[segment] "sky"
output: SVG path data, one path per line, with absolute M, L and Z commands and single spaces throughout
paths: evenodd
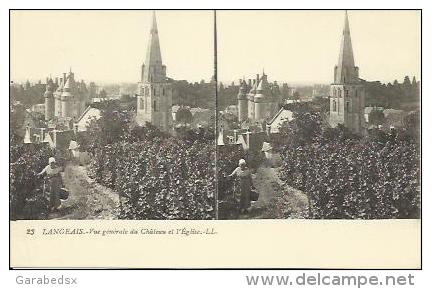
M 338 61 L 345 11 L 218 11 L 218 60 L 219 66 L 218 71 L 219 79 L 226 81 L 232 79 L 251 78 L 264 70 L 270 80 L 298 83 L 331 83 L 333 79 L 333 70 Z M 414 11 L 348 11 L 350 28 L 355 59 L 355 63 L 359 68 L 360 77 L 367 80 L 393 81 L 395 79 L 403 80 L 405 75 L 415 75 L 419 80 L 420 70 L 420 12 Z
M 122 82 L 135 82 L 139 80 L 140 67 L 145 57 L 151 21 L 151 11 L 13 11 L 11 15 L 11 76 L 14 81 L 45 79 L 48 75 L 59 76 L 71 67 L 78 79 L 105 83 Z M 251 78 L 264 69 L 270 80 L 291 83 L 331 83 L 333 75 L 333 69 L 337 62 L 344 20 L 344 11 L 217 11 L 218 37 L 218 76 L 221 81 L 228 82 L 242 78 Z M 420 13 L 416 11 L 348 11 L 355 59 L 361 78 L 386 82 L 396 79 L 402 80 L 405 75 L 420 77 Z M 162 56 L 169 77 L 192 81 L 209 80 L 213 73 L 213 11 L 157 11 L 157 18 Z
M 138 82 L 140 78 L 140 68 L 145 59 L 152 20 L 152 11 L 138 11 L 13 11 L 11 17 L 11 76 L 14 81 L 45 79 L 48 75 L 59 76 L 64 72 L 68 72 L 71 67 L 77 79 L 81 79 L 107 83 L 118 82 Z M 178 80 L 185 79 L 191 81 L 210 80 L 213 73 L 213 11 L 156 11 L 163 64 L 167 66 L 167 76 Z

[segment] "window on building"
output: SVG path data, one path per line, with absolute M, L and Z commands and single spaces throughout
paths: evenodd
M 336 101 L 334 98 L 333 103 L 333 111 L 336 111 Z
M 351 102 L 346 102 L 346 112 L 351 112 L 350 103 Z
M 349 90 L 346 89 L 345 92 L 345 97 L 349 97 Z
M 355 90 L 355 97 L 358 97 L 358 90 Z
M 163 86 L 162 93 L 163 97 L 165 94 L 165 88 Z
M 341 98 L 342 97 L 341 93 L 341 89 L 338 89 L 338 97 Z
M 140 98 L 140 108 L 141 110 L 144 109 L 144 103 L 143 98 Z
M 154 99 L 153 104 L 153 110 L 156 111 L 157 111 L 156 105 L 156 101 Z

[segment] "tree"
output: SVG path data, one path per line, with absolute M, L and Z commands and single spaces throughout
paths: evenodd
M 385 116 L 382 110 L 373 109 L 369 114 L 368 119 L 369 124 L 372 125 L 378 126 L 383 124 L 385 120 Z
M 120 110 L 117 102 L 113 101 L 108 101 L 100 105 L 102 106 L 101 118 L 95 119 L 90 122 L 85 135 L 80 136 L 78 139 L 82 149 L 90 152 L 94 152 L 96 148 L 114 143 L 128 136 L 129 131 L 129 127 L 131 124 L 131 120 L 129 114 Z
M 405 76 L 403 83 L 403 87 L 406 89 L 410 89 L 411 87 L 411 82 L 409 76 Z
M 182 106 L 178 109 L 178 110 L 176 114 L 176 121 L 184 125 L 189 124 L 193 121 L 193 116 L 189 108 Z

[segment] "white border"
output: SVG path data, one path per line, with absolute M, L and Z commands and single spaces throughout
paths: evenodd
M 157 8 L 188 9 L 193 8 L 210 9 L 214 8 L 225 9 L 277 8 L 282 9 L 336 9 L 343 8 L 358 9 L 362 8 L 371 9 L 414 9 L 421 8 L 423 21 L 423 71 L 422 75 L 423 89 L 423 112 L 429 107 L 430 99 L 427 94 L 430 82 L 429 55 L 426 51 L 431 51 L 430 42 L 430 2 L 414 0 L 406 1 L 395 0 L 389 1 L 366 0 L 351 2 L 341 0 L 323 1 L 293 1 L 285 2 L 268 0 L 262 1 L 239 1 L 235 2 L 226 0 L 212 1 L 201 0 L 197 1 L 185 0 L 179 1 L 169 0 L 162 3 L 158 1 L 148 2 L 127 0 L 117 1 L 108 0 L 104 1 L 77 0 L 73 1 L 55 1 L 41 0 L 37 1 L 25 0 L 18 1 L 4 0 L 0 2 L 0 31 L 3 45 L 0 46 L 1 54 L 0 78 L 2 82 L 0 104 L 3 110 L 1 115 L 1 134 L 3 138 L 1 144 L 1 183 L 3 187 L 0 213 L 1 227 L 3 232 L 1 240 L 1 268 L 6 278 L 2 278 L 3 286 L 9 288 L 19 288 L 15 283 L 15 276 L 20 275 L 34 276 L 40 275 L 38 271 L 8 271 L 8 239 L 6 233 L 8 229 L 8 173 L 8 142 L 6 141 L 8 133 L 8 87 L 6 83 L 9 77 L 8 64 L 8 45 L 6 45 L 8 37 L 8 8 L 36 8 L 40 9 L 53 8 L 84 8 L 88 9 L 105 8 L 143 8 L 150 9 Z M 74 288 L 89 288 L 94 287 L 113 288 L 137 286 L 141 288 L 196 288 L 220 288 L 220 286 L 230 286 L 227 288 L 246 288 L 241 271 L 169 271 L 165 272 L 155 271 L 87 271 L 61 272 L 49 271 L 44 273 L 48 275 L 58 274 L 79 276 L 80 284 Z M 414 271 L 419 289 L 429 287 L 431 276 L 427 273 L 430 269 L 430 238 L 428 205 L 430 201 L 429 193 L 430 183 L 429 166 L 430 156 L 426 149 L 430 141 L 427 126 L 430 122 L 431 114 L 423 113 L 423 157 L 423 212 L 423 271 Z M 369 271 L 363 272 L 355 271 L 352 273 L 365 275 L 372 274 L 383 275 L 391 271 L 377 272 Z M 256 272 L 246 271 L 248 273 L 265 274 L 261 271 Z M 397 271 L 393 274 L 402 274 L 402 271 Z M 350 271 L 343 271 L 339 273 L 347 273 Z M 276 270 L 269 273 L 276 274 Z

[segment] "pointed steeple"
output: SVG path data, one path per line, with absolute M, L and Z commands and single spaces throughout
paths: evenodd
M 345 15 L 344 27 L 342 37 L 339 57 L 338 64 L 335 69 L 335 73 L 334 82 L 339 84 L 344 83 L 349 83 L 356 82 L 358 78 L 357 72 L 357 68 L 355 66 L 354 57 L 351 39 L 349 23 L 348 15 L 346 10 Z
M 145 62 L 143 66 L 142 73 L 142 82 L 157 82 L 164 81 L 165 77 L 166 77 L 165 73 L 165 69 L 162 64 L 162 60 L 159 40 L 157 24 L 156 16 L 155 11 L 153 11 L 152 18 L 152 23 L 149 40 L 147 48 L 147 52 Z

